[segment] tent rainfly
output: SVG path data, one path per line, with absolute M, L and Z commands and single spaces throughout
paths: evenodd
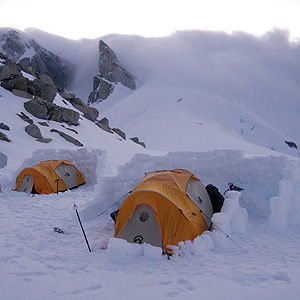
M 48 194 L 59 192 L 74 188 L 86 183 L 83 177 L 76 167 L 67 160 L 48 160 L 40 163 L 30 168 L 26 168 L 20 172 L 16 180 L 16 191 L 29 193 Z
M 198 178 L 189 171 L 181 169 L 176 169 L 172 170 L 149 172 L 124 201 L 121 205 L 115 220 L 115 237 L 127 240 L 128 242 L 139 243 L 148 243 L 154 246 L 162 247 L 164 253 L 168 249 L 168 245 L 178 245 L 180 241 L 192 240 L 199 235 L 210 228 L 213 211 L 211 202 L 208 194 L 204 186 Z

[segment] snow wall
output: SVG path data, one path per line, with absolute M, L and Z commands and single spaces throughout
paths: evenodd
M 81 208 L 82 218 L 88 218 L 98 212 L 105 210 L 111 206 L 110 212 L 118 208 L 121 202 L 128 194 L 142 179 L 147 172 L 170 169 L 181 168 L 191 171 L 201 180 L 204 185 L 211 184 L 215 185 L 221 193 L 228 189 L 228 183 L 231 182 L 244 189 L 239 198 L 239 205 L 247 210 L 249 218 L 258 217 L 265 221 L 269 228 L 278 231 L 283 231 L 293 225 L 300 225 L 300 161 L 291 160 L 286 156 L 267 156 L 247 157 L 241 151 L 231 150 L 219 150 L 207 152 L 171 152 L 163 156 L 154 156 L 138 153 L 133 156 L 131 160 L 117 169 L 117 174 L 112 176 L 106 151 L 97 149 L 91 150 L 81 148 L 77 150 L 42 150 L 34 152 L 31 158 L 26 159 L 17 170 L 12 171 L 5 168 L 1 169 L 0 180 L 2 188 L 10 189 L 15 187 L 15 179 L 23 168 L 32 166 L 42 161 L 52 159 L 66 159 L 75 165 L 83 175 L 88 184 L 82 188 L 92 190 L 96 195 L 95 199 L 91 201 Z
M 98 176 L 94 189 L 97 196 L 95 200 L 83 209 L 82 213 L 87 217 L 110 207 L 113 203 L 118 202 L 110 211 L 117 209 L 121 202 L 128 194 L 142 179 L 147 172 L 179 168 L 186 169 L 192 172 L 201 180 L 204 185 L 214 184 L 222 194 L 228 189 L 228 183 L 231 182 L 244 189 L 240 195 L 239 202 L 240 206 L 246 209 L 250 219 L 254 217 L 258 217 L 265 220 L 271 230 L 286 230 L 289 225 L 300 225 L 300 190 L 298 186 L 300 175 L 299 162 L 291 161 L 285 156 L 272 156 L 244 157 L 243 152 L 232 150 L 219 150 L 208 152 L 171 152 L 164 156 L 153 156 L 146 154 L 135 154 L 131 160 L 118 168 L 118 174 L 114 176 Z

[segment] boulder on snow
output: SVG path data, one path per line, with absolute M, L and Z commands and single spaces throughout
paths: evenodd
M 298 149 L 298 147 L 296 143 L 292 141 L 285 141 L 285 142 L 289 147 L 293 148 Z
M 28 124 L 33 124 L 33 120 L 31 119 L 26 115 L 22 112 L 19 114 L 15 114 L 18 116 L 24 121 L 30 123 Z
M 125 140 L 126 140 L 126 135 L 123 131 L 118 128 L 112 128 L 112 131 L 116 133 L 120 136 Z
M 31 136 L 38 139 L 42 139 L 42 135 L 40 131 L 40 130 L 37 125 L 33 124 L 32 124 L 25 126 L 25 132 L 29 134 Z
M 7 161 L 8 159 L 6 155 L 1 152 L 0 153 L 0 169 L 5 167 L 7 165 Z
M 24 103 L 24 108 L 31 114 L 38 118 L 48 120 L 52 120 L 58 122 L 65 122 L 70 125 L 78 125 L 79 115 L 79 113 L 67 108 L 64 108 L 56 105 L 48 101 L 38 97 L 35 97 L 35 98 L 29 101 Z
M 0 140 L 7 141 L 5 142 L 10 142 L 9 138 L 4 134 L 5 133 L 0 132 Z
M 145 149 L 146 147 L 146 146 L 144 142 L 140 142 L 138 137 L 129 138 L 132 140 L 132 141 L 144 147 Z
M 27 99 L 32 99 L 33 97 L 32 95 L 27 92 L 23 90 L 18 89 L 14 89 L 10 92 L 16 96 Z
M 109 120 L 105 117 L 103 118 L 99 121 L 96 122 L 96 126 L 97 125 L 102 129 L 110 133 L 114 133 L 113 132 L 109 126 Z
M 0 129 L 6 130 L 9 131 L 10 130 L 9 126 L 8 126 L 2 122 L 0 124 Z
M 67 141 L 72 143 L 77 146 L 81 147 L 84 146 L 83 144 L 76 139 L 70 136 L 65 133 L 55 129 L 51 129 L 50 132 L 54 132 L 57 133 Z

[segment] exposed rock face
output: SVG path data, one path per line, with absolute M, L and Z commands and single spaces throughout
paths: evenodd
M 52 79 L 56 86 L 63 90 L 67 87 L 70 86 L 73 80 L 76 70 L 74 65 L 64 59 L 40 46 L 37 42 L 14 30 L 9 30 L 0 37 L 0 51 L 9 57 L 13 62 L 18 63 L 23 70 L 31 74 L 35 75 L 36 73 L 49 75 L 48 76 Z M 27 57 L 25 53 L 31 53 Z
M 100 39 L 99 46 L 99 50 L 100 54 L 99 59 L 99 74 L 94 77 L 93 90 L 90 94 L 89 98 L 88 103 L 92 103 L 101 101 L 106 99 L 113 91 L 116 84 L 119 83 L 133 91 L 136 87 L 135 79 L 133 75 L 121 64 L 116 55 L 110 47 L 104 42 Z
M 27 98 L 33 98 L 29 95 L 38 96 L 42 98 L 51 102 L 53 101 L 55 97 L 57 92 L 57 88 L 50 77 L 48 75 L 44 74 L 41 75 L 37 74 L 37 78 L 30 80 L 22 75 L 20 67 L 16 64 L 11 61 L 8 57 L 2 56 L 5 59 L 0 66 L 0 85 L 4 88 L 12 92 L 16 95 Z

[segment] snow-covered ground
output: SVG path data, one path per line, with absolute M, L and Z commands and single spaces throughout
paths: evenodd
M 25 299 L 147 299 L 247 299 L 299 299 L 300 257 L 300 166 L 298 149 L 288 147 L 283 141 L 290 138 L 298 142 L 297 123 L 299 111 L 291 94 L 297 95 L 299 91 L 286 82 L 285 88 L 278 87 L 278 97 L 270 112 L 267 92 L 249 103 L 245 99 L 251 89 L 244 81 L 245 97 L 232 96 L 232 85 L 228 90 L 228 97 L 220 92 L 222 80 L 216 77 L 216 90 L 213 92 L 212 76 L 206 80 L 207 90 L 195 79 L 201 75 L 198 67 L 203 63 L 194 56 L 191 64 L 181 57 L 183 45 L 192 50 L 196 49 L 206 57 L 212 46 L 200 47 L 188 34 L 181 33 L 169 40 L 173 48 L 178 50 L 174 56 L 167 56 L 168 40 L 113 36 L 106 37 L 123 63 L 132 66 L 132 71 L 141 81 L 138 89 L 121 100 L 122 90 L 108 102 L 99 103 L 100 117 L 107 116 L 112 127 L 120 127 L 129 137 L 137 136 L 148 145 L 146 149 L 128 139 L 123 141 L 118 135 L 105 132 L 88 120 L 81 118 L 79 126 L 71 126 L 78 134 L 54 122 L 48 122 L 49 127 L 38 126 L 44 137 L 54 139 L 48 144 L 38 142 L 24 132 L 26 123 L 15 114 L 25 112 L 23 100 L 0 87 L 0 121 L 8 125 L 11 131 L 2 130 L 12 142 L 0 141 L 0 298 L 12 300 Z M 242 192 L 228 192 L 222 212 L 213 216 L 215 229 L 198 237 L 192 242 L 187 241 L 174 248 L 175 254 L 168 260 L 159 249 L 148 245 L 137 245 L 113 238 L 114 226 L 109 214 L 116 209 L 124 197 L 143 177 L 145 172 L 174 168 L 186 168 L 200 178 L 204 185 L 212 183 L 223 193 L 231 182 L 243 188 Z M 88 183 L 74 190 L 52 195 L 29 195 L 12 191 L 17 175 L 23 168 L 47 159 L 69 159 L 82 173 Z M 50 132 L 52 128 L 66 132 L 83 143 L 85 147 L 77 147 L 63 140 L 60 136 Z M 77 205 L 92 251 L 89 253 L 73 207 Z M 214 64 L 202 65 L 207 71 L 222 58 L 230 64 L 228 49 L 212 60 Z M 280 95 L 286 90 L 290 90 L 290 107 L 284 107 L 285 99 Z M 260 66 L 268 74 L 257 78 L 256 84 L 272 73 L 262 62 Z M 55 99 L 56 105 L 67 106 L 58 95 Z M 247 66 L 256 61 L 248 52 Z M 275 72 L 272 78 L 278 86 L 280 76 Z M 66 234 L 55 233 L 54 226 L 62 229 Z M 249 48 L 255 41 L 244 39 Z M 30 116 L 36 125 L 40 120 Z M 274 58 L 279 53 L 274 45 Z M 236 72 L 233 80 L 239 80 Z M 128 51 L 131 46 L 136 51 Z M 239 61 L 243 61 L 238 51 Z

